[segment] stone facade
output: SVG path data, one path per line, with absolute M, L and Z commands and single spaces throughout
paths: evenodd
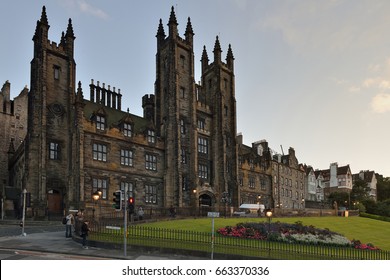
M 160 19 L 157 34 L 155 94 L 143 96 L 142 102 L 144 116 L 137 116 L 121 110 L 121 91 L 92 80 L 89 86 L 89 100 L 85 99 L 81 83 L 76 85 L 75 75 L 74 46 L 75 38 L 71 19 L 58 44 L 48 40 L 49 24 L 44 6 L 33 37 L 34 47 L 34 56 L 31 63 L 31 87 L 28 97 L 28 116 L 26 124 L 28 130 L 23 148 L 14 153 L 9 166 L 12 186 L 21 190 L 25 188 L 31 199 L 27 212 L 36 217 L 59 215 L 66 209 L 82 209 L 95 211 L 96 202 L 91 197 L 98 190 L 102 192 L 99 202 L 100 208 L 112 211 L 113 193 L 117 190 L 128 191 L 127 196 L 134 197 L 136 205 L 154 209 L 173 207 L 195 209 L 204 206 L 219 208 L 223 197 L 228 197 L 231 206 L 238 206 L 239 196 L 237 185 L 236 105 L 235 96 L 233 53 L 230 44 L 227 52 L 226 63 L 221 60 L 222 51 L 217 37 L 215 42 L 213 62 L 209 63 L 206 47 L 202 55 L 202 73 L 201 84 L 195 84 L 194 77 L 193 29 L 189 18 L 183 39 L 178 34 L 176 17 L 173 7 L 169 19 L 167 37 Z
M 1 195 L 5 195 L 8 188 L 11 184 L 9 180 L 8 164 L 9 158 L 13 157 L 16 150 L 23 146 L 25 137 L 27 132 L 27 105 L 28 91 L 27 87 L 23 89 L 19 95 L 13 100 L 10 99 L 11 84 L 7 80 L 3 85 L 0 91 L 0 167 L 0 189 Z M 15 194 L 19 194 L 15 192 L 14 194 L 7 194 L 12 200 L 16 200 Z

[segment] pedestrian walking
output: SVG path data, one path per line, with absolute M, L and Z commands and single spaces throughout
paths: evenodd
M 139 207 L 138 212 L 138 216 L 139 220 L 143 220 L 144 212 L 142 208 L 143 207 Z
M 171 217 L 174 218 L 175 218 L 176 214 L 176 210 L 174 206 L 172 205 L 169 210 L 170 214 Z
M 72 233 L 74 225 L 74 220 L 75 222 L 73 214 L 70 211 L 69 213 L 66 217 L 66 238 L 68 238 L 72 237 Z
M 82 245 L 84 249 L 88 249 L 87 244 L 87 238 L 90 230 L 89 226 L 89 222 L 87 221 L 88 220 L 84 221 L 81 227 L 81 229 Z

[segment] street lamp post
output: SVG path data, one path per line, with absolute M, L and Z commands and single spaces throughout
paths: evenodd
M 94 200 L 93 215 L 93 220 L 95 220 L 95 208 L 96 204 L 100 197 L 99 191 L 95 191 L 92 195 L 93 200 Z
M 26 197 L 27 191 L 24 187 L 23 192 L 23 205 L 22 222 L 22 236 L 26 236 L 25 229 L 25 221 L 26 205 Z
M 268 230 L 267 234 L 268 248 L 268 256 L 270 259 L 270 252 L 271 250 L 270 245 L 270 241 L 271 225 L 271 218 L 273 214 L 271 209 L 267 209 L 266 211 L 266 215 L 268 219 Z
M 229 194 L 228 192 L 223 192 L 222 195 L 221 202 L 224 203 L 225 207 L 224 206 L 225 217 L 226 219 L 227 213 L 227 205 L 230 201 Z

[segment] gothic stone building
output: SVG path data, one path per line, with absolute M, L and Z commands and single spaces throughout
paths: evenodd
M 128 195 L 134 197 L 136 205 L 152 209 L 174 207 L 193 210 L 205 205 L 217 209 L 222 204 L 221 199 L 227 197 L 232 206 L 238 206 L 239 198 L 237 183 L 236 109 L 233 53 L 229 44 L 225 63 L 222 60 L 222 50 L 217 36 L 210 62 L 205 46 L 201 58 L 201 85 L 194 82 L 194 51 L 193 44 L 194 34 L 189 17 L 183 39 L 178 33 L 178 25 L 173 7 L 169 18 L 167 36 L 161 20 L 157 30 L 156 77 L 154 94 L 142 97 L 144 116 L 137 116 L 122 110 L 121 91 L 92 80 L 88 90 L 89 100 L 85 99 L 81 83 L 76 84 L 76 63 L 74 59 L 74 44 L 76 39 L 70 18 L 66 32 L 62 33 L 59 45 L 48 40 L 49 25 L 45 7 L 43 7 L 41 17 L 37 22 L 34 38 L 34 54 L 31 63 L 31 82 L 28 100 L 27 134 L 22 145 L 11 151 L 9 184 L 16 188 L 25 189 L 29 195 L 28 214 L 39 217 L 60 213 L 65 209 L 95 209 L 92 194 L 98 190 L 102 192 L 99 206 L 110 208 L 113 202 L 113 192 L 120 189 L 129 191 Z

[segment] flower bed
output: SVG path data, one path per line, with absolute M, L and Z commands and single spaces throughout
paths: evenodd
M 370 244 L 362 244 L 358 241 L 352 241 L 352 242 L 345 237 L 335 232 L 333 232 L 328 229 L 319 229 L 312 226 L 304 226 L 301 221 L 294 224 L 290 224 L 278 222 L 269 224 L 264 222 L 262 223 L 240 223 L 233 227 L 231 225 L 217 230 L 218 233 L 224 236 L 228 236 L 242 238 L 276 241 L 292 243 L 303 243 L 323 245 L 350 246 L 359 249 L 366 249 L 377 250 L 378 248 Z

